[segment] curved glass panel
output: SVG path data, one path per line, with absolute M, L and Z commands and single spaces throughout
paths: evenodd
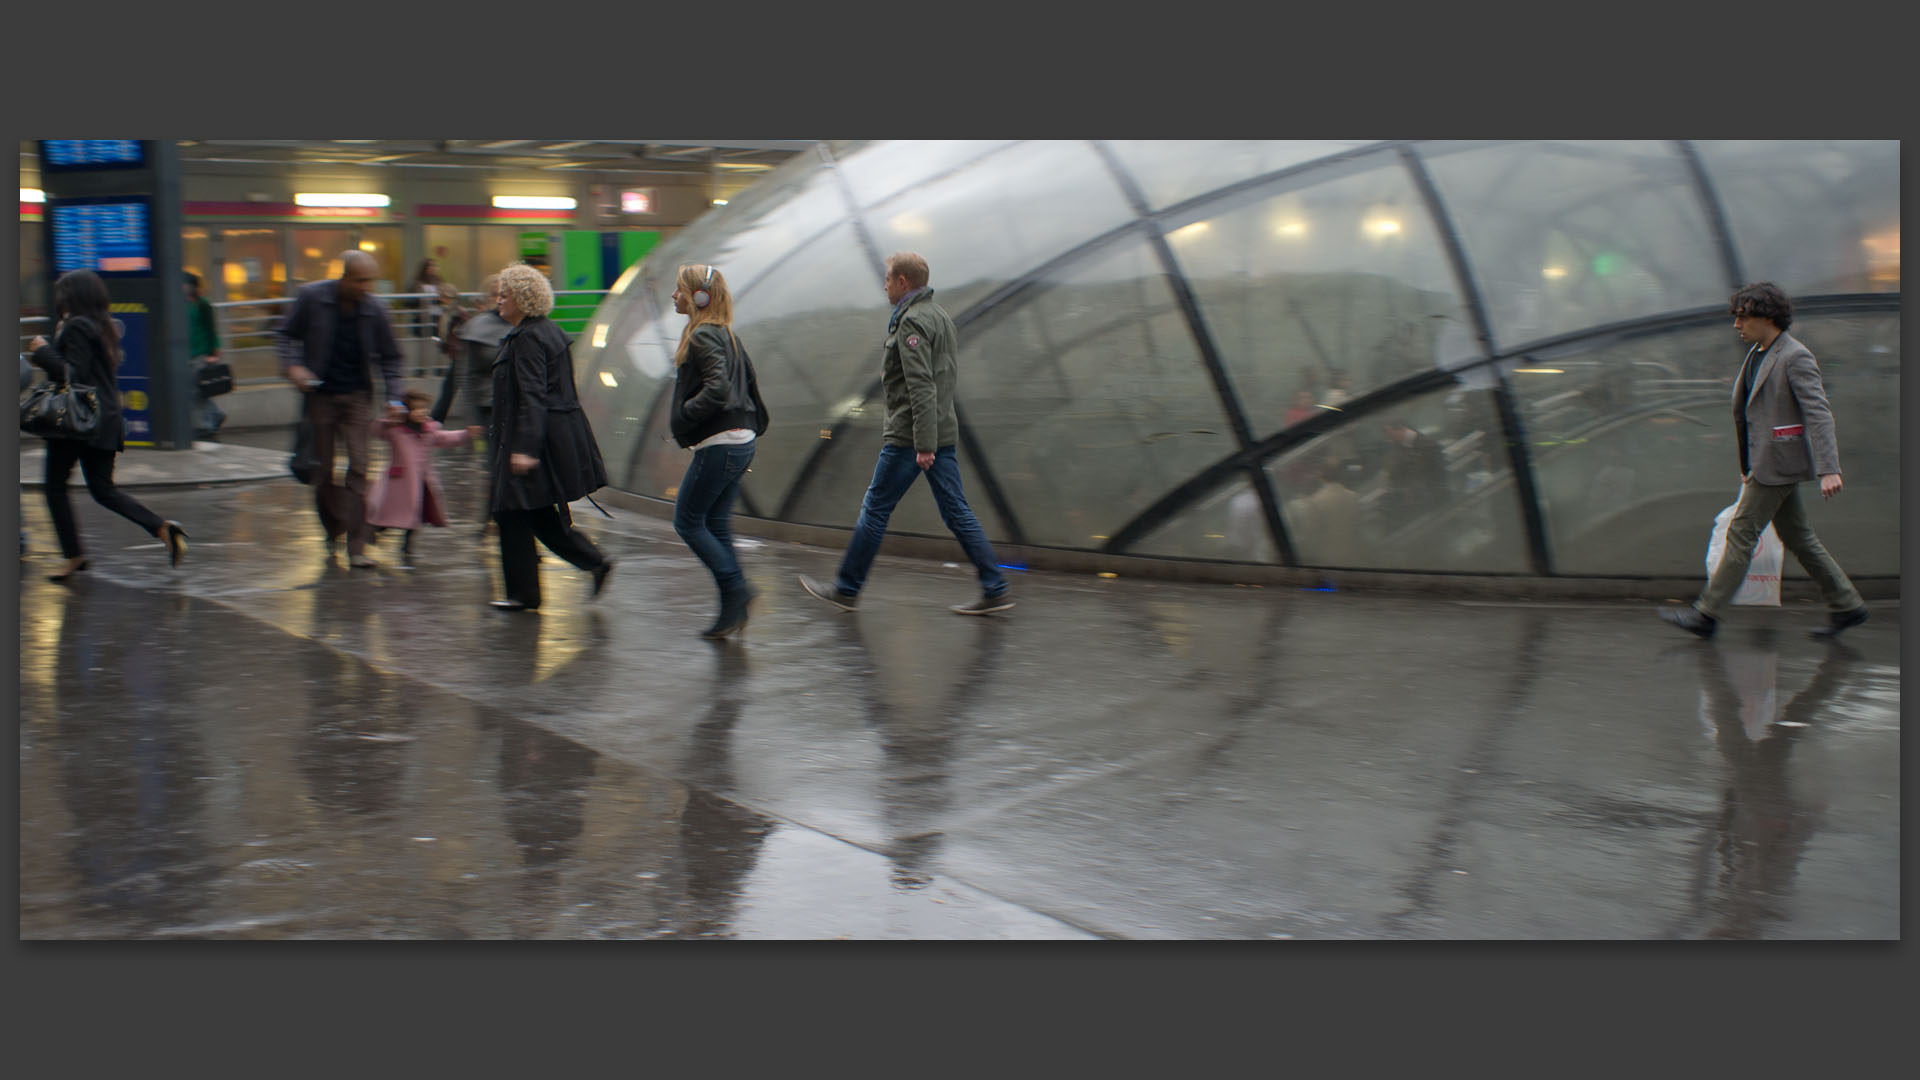
M 899 194 L 942 173 L 982 158 L 999 149 L 1011 145 L 1010 140 L 920 140 L 876 143 L 846 152 L 837 163 L 861 208 L 867 208 Z
M 1278 554 L 1258 495 L 1251 483 L 1241 480 L 1220 489 L 1130 546 L 1126 554 L 1262 563 L 1278 562 Z
M 1899 291 L 1899 143 L 1895 141 L 1701 141 L 1695 147 L 1723 205 L 1746 274 L 1754 280 L 1773 280 L 1790 294 Z
M 1446 145 L 1420 150 L 1456 229 L 1484 301 L 1497 346 L 1507 348 L 1588 327 L 1725 301 L 1729 288 L 1718 247 L 1707 221 L 1699 187 L 1674 145 L 1658 142 L 1565 142 L 1551 141 L 1472 146 Z
M 753 466 L 742 488 L 767 514 L 776 512 L 798 472 L 818 444 L 822 432 L 840 422 L 859 403 L 880 373 L 882 347 L 889 306 L 879 277 L 849 223 L 842 223 L 786 260 L 781 271 L 762 280 L 753 290 L 735 296 L 734 331 L 754 362 L 771 423 L 760 439 Z M 676 350 L 685 319 L 673 314 L 664 321 Z M 679 451 L 670 443 L 662 444 L 667 452 Z
M 1718 326 L 1665 333 L 1525 363 L 1512 379 L 1533 447 L 1535 477 L 1557 571 L 1565 574 L 1705 576 L 1704 553 L 1714 516 L 1739 496 L 1738 453 L 1730 397 L 1746 349 L 1728 329 Z M 1824 503 L 1810 485 L 1801 489 L 1817 532 L 1850 574 L 1898 574 L 1898 317 L 1890 315 L 1797 319 L 1792 331 L 1815 351 L 1835 416 L 1847 486 L 1840 499 Z M 1794 559 L 1787 559 L 1787 576 L 1805 576 Z
M 1301 566 L 1494 573 L 1531 572 L 1525 528 L 1492 393 L 1462 386 L 1419 397 L 1366 416 L 1283 454 L 1269 464 L 1270 479 L 1282 496 L 1282 516 Z M 1410 444 L 1391 444 L 1385 423 L 1402 420 L 1416 434 Z
M 1452 345 L 1458 335 L 1442 335 L 1443 327 L 1464 322 L 1449 263 L 1409 174 L 1396 158 L 1380 154 L 1359 170 L 1329 181 L 1315 173 L 1303 174 L 1291 185 L 1219 215 L 1192 222 L 1170 232 L 1167 240 L 1193 289 L 1257 439 L 1314 414 L 1316 404 L 1333 406 L 1442 363 L 1441 344 Z
M 1158 210 L 1238 182 L 1368 144 L 1372 140 L 1312 141 L 1205 140 L 1117 140 L 1107 143 L 1141 189 L 1151 209 Z
M 1083 242 L 1128 222 L 1134 217 L 1110 171 L 1086 143 L 1064 141 L 1027 142 L 996 153 L 985 162 L 921 186 L 864 216 L 868 231 L 883 254 L 909 249 L 929 254 L 932 283 L 948 311 L 958 317 L 999 287 Z
M 988 459 L 979 465 L 994 474 L 1019 512 L 1029 543 L 1091 549 L 1190 476 L 1236 448 L 1190 332 L 1150 246 L 1142 237 L 1058 273 L 1008 303 L 1008 309 L 962 332 L 958 397 Z
M 1715 514 L 1739 495 L 1738 451 L 1733 439 L 1730 391 L 1745 349 L 1730 329 L 1718 326 L 1657 334 L 1578 353 L 1526 358 L 1510 378 L 1532 447 L 1535 481 L 1557 572 L 1568 574 L 1701 575 L 1707 536 Z

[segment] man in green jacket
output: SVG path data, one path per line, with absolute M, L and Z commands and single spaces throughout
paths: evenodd
M 887 330 L 883 368 L 885 422 L 879 458 L 835 582 L 830 586 L 802 574 L 799 581 L 810 594 L 845 611 L 852 611 L 885 534 L 891 514 L 918 474 L 925 472 L 943 520 L 977 570 L 983 593 L 980 599 L 950 608 L 958 614 L 983 615 L 1012 609 L 1008 583 L 996 563 L 993 549 L 964 497 L 955 446 L 959 435 L 955 404 L 957 330 L 951 316 L 933 300 L 928 263 L 919 253 L 901 252 L 887 258 L 884 292 L 894 306 Z
M 184 284 L 188 298 L 189 354 L 193 359 L 193 367 L 220 359 L 220 342 L 213 308 L 203 295 L 202 278 L 190 271 L 186 271 Z M 196 387 L 192 408 L 194 429 L 197 436 L 213 437 L 227 418 L 224 410 L 213 400 L 200 394 Z

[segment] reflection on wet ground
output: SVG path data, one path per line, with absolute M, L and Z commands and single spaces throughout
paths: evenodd
M 799 593 L 793 573 L 830 571 L 838 553 L 786 544 L 752 544 L 742 558 L 764 600 L 744 640 L 715 646 L 694 636 L 713 616 L 712 583 L 664 523 L 630 513 L 578 519 L 621 563 L 603 600 L 587 604 L 585 576 L 547 558 L 549 607 L 535 616 L 494 613 L 494 555 L 465 520 L 417 540 L 416 571 L 350 571 L 326 561 L 303 487 L 276 482 L 141 495 L 195 532 L 188 567 L 170 572 L 157 544 L 83 499 L 76 505 L 95 565 L 75 587 L 49 584 L 45 506 L 30 494 L 23 512 L 40 549 L 21 571 L 21 934 L 27 938 L 1143 937 L 1148 938 L 1894 938 L 1898 936 L 1898 610 L 1894 604 L 1837 649 L 1805 638 L 1813 609 L 1740 611 L 1711 644 L 1673 635 L 1640 604 L 1491 604 L 1027 574 L 1009 616 L 966 620 L 944 610 L 973 590 L 967 570 L 883 558 L 857 615 L 836 614 Z M 470 479 L 448 469 L 457 511 Z

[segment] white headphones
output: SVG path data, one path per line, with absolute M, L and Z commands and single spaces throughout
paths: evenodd
M 715 270 L 714 265 L 708 264 L 702 287 L 693 293 L 692 300 L 695 307 L 703 309 L 711 303 L 711 296 L 707 288 L 711 283 Z

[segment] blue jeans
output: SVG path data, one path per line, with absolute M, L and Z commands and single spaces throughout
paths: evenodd
M 836 579 L 836 587 L 847 596 L 857 596 L 879 550 L 892 512 L 920 472 L 913 447 L 884 444 Z M 933 465 L 925 471 L 943 521 L 977 569 L 984 595 L 997 598 L 1007 592 L 1009 586 L 996 563 L 993 549 L 966 501 L 954 446 L 939 447 Z
M 744 475 L 755 454 L 755 443 L 710 446 L 695 452 L 679 487 L 673 522 L 676 532 L 712 573 L 723 599 L 738 595 L 745 587 L 745 579 L 734 552 L 729 518 Z

